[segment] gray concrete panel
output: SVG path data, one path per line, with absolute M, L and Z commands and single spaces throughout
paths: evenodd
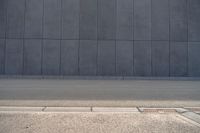
M 78 75 L 78 57 L 79 41 L 77 40 L 61 40 L 61 74 L 64 75 Z
M 187 0 L 170 0 L 170 40 L 175 41 L 186 41 L 188 40 L 187 35 Z
M 81 0 L 80 3 L 80 39 L 97 39 L 97 8 L 98 10 L 97 5 L 97 0 Z
M 189 42 L 188 47 L 189 48 L 188 51 L 188 75 L 192 77 L 199 77 L 200 75 L 200 58 L 199 60 L 200 54 L 200 42 Z
M 198 0 L 188 0 L 189 8 L 189 15 L 188 22 L 189 20 L 188 25 L 188 40 L 191 41 L 200 41 L 200 1 Z
M 44 31 L 43 36 L 44 38 L 57 39 L 61 37 L 61 8 L 61 0 L 44 0 L 44 23 L 43 21 L 44 25 L 43 29 Z
M 98 63 L 97 74 L 100 75 L 115 75 L 116 59 L 115 54 L 116 44 L 115 46 L 115 41 L 98 41 Z
M 62 0 L 62 39 L 78 39 L 79 37 L 79 12 L 80 6 L 79 1 L 81 0 Z
M 7 0 L 1 0 L 0 9 L 0 38 L 5 38 L 6 26 L 6 14 Z
M 116 0 L 98 0 L 98 39 L 103 39 L 101 40 L 108 39 L 115 39 L 116 37 Z
M 79 65 L 80 71 L 80 75 L 96 75 L 97 67 L 97 41 L 87 40 L 80 40 L 80 51 L 79 56 L 80 60 Z
M 23 38 L 24 30 L 24 23 L 25 7 L 25 0 L 8 0 L 7 3 L 8 3 L 7 8 L 7 32 L 6 30 L 7 37 L 12 38 Z
M 133 40 L 133 15 L 134 17 L 133 12 L 133 0 L 116 0 L 117 2 L 117 14 L 116 18 L 117 16 L 116 24 L 117 22 L 116 27 L 116 39 L 123 40 Z
M 151 40 L 151 0 L 134 0 L 134 40 Z
M 134 75 L 137 76 L 151 76 L 151 41 L 134 41 Z
M 5 70 L 5 74 L 10 75 L 21 75 L 23 70 L 23 40 L 21 39 L 7 39 L 6 42 L 6 53 Z
M 152 0 L 152 40 L 169 40 L 169 1 L 167 0 Z
M 43 62 L 42 67 L 43 67 L 42 69 L 43 75 L 58 75 L 60 70 L 60 40 L 44 40 L 43 43 L 43 60 L 42 58 Z
M 24 40 L 24 67 L 23 74 L 28 75 L 41 75 L 41 69 L 42 53 L 42 40 L 30 39 L 26 39 L 28 40 Z
M 133 75 L 133 41 L 117 41 L 116 44 L 116 74 L 120 76 L 129 76 Z
M 5 39 L 0 39 L 0 75 L 4 74 L 5 58 Z
M 187 64 L 188 54 L 187 56 L 188 51 L 187 46 L 187 42 L 171 42 L 170 45 L 170 76 L 187 76 Z
M 152 41 L 152 76 L 169 76 L 169 42 L 167 41 Z
M 27 38 L 42 38 L 42 30 L 43 26 L 42 28 L 43 18 L 43 0 L 27 0 L 26 3 L 25 21 L 25 30 L 24 37 Z

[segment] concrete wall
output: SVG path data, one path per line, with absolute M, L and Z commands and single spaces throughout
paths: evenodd
M 97 75 L 120 76 L 189 76 L 193 77 L 200 76 L 200 0 L 0 0 L 0 74 L 3 75 Z

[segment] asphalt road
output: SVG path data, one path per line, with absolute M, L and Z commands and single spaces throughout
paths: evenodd
M 22 79 L 17 80 L 11 79 L 12 80 L 4 79 L 0 79 L 0 106 L 2 103 L 2 101 L 7 101 L 11 100 L 18 101 L 35 101 L 33 100 L 42 101 L 113 101 L 111 102 L 120 101 L 128 101 L 133 102 L 142 101 L 148 105 L 148 102 L 153 105 L 156 101 L 158 103 L 168 101 L 167 105 L 173 103 L 179 105 L 179 103 L 187 103 L 183 106 L 188 106 L 192 103 L 196 103 L 191 106 L 200 106 L 200 81 L 184 81 L 162 80 L 38 80 Z M 88 103 L 84 105 L 89 105 Z M 134 105 L 133 103 L 129 105 Z M 153 104 L 152 101 L 155 101 Z

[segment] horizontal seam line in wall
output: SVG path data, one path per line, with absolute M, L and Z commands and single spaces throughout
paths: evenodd
M 34 39 L 37 40 L 35 39 L 40 40 L 40 39 L 43 40 L 41 39 L 48 40 L 86 40 L 99 41 L 103 40 L 104 41 L 156 41 L 154 42 L 159 41 L 157 42 L 162 41 L 179 42 L 200 42 L 200 40 L 198 41 L 182 41 L 168 40 L 124 40 L 110 39 L 60 39 L 46 38 L 1 38 L 0 36 L 0 39 L 21 39 L 34 40 Z

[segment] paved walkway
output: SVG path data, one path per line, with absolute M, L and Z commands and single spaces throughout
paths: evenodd
M 25 133 L 29 132 L 34 133 L 94 133 L 200 133 L 200 116 L 192 112 L 185 112 L 184 109 L 177 109 L 181 112 L 177 113 L 165 110 L 159 109 L 158 108 L 159 112 L 155 112 L 154 113 L 155 109 L 140 109 L 141 113 L 135 108 L 93 108 L 93 110 L 88 110 L 88 108 L 74 108 L 48 107 L 41 110 L 43 108 L 37 107 L 0 107 L 0 133 Z
M 195 106 L 200 107 L 200 81 L 189 81 L 157 80 L 52 80 L 54 79 L 43 80 L 33 79 L 35 80 L 27 79 L 16 80 L 14 79 L 0 79 L 0 105 L 25 106 L 127 106 L 137 106 L 160 107 L 178 107 Z

